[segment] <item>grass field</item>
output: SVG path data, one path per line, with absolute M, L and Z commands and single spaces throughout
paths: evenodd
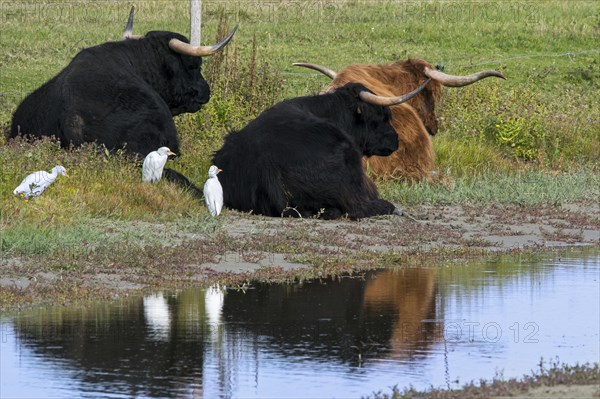
M 449 177 L 449 185 L 409 185 L 399 182 L 378 182 L 385 198 L 403 203 L 556 203 L 597 199 L 599 192 L 598 161 L 600 154 L 600 6 L 596 1 L 479 1 L 462 3 L 451 1 L 203 1 L 203 43 L 214 42 L 219 25 L 241 25 L 233 41 L 222 55 L 205 61 L 204 72 L 213 90 L 212 101 L 196 114 L 176 117 L 184 155 L 170 165 L 201 185 L 205 179 L 212 152 L 220 146 L 227 131 L 243 126 L 264 108 L 284 98 L 315 93 L 329 82 L 322 75 L 290 66 L 295 61 L 308 61 L 339 69 L 350 63 L 388 63 L 409 57 L 419 57 L 443 66 L 448 73 L 464 74 L 483 69 L 499 69 L 508 77 L 507 81 L 486 80 L 462 89 L 447 89 L 437 111 L 442 123 L 434 142 L 440 172 Z M 102 239 L 95 229 L 86 228 L 87 220 L 100 218 L 124 220 L 206 220 L 206 209 L 195 197 L 164 181 L 155 186 L 142 185 L 137 164 L 120 153 L 110 153 L 93 146 L 65 152 L 49 140 L 33 143 L 6 140 L 3 135 L 0 139 L 0 184 L 2 251 L 28 254 L 37 250 L 27 242 L 39 242 L 50 236 L 69 241 Z M 119 40 L 131 3 L 120 1 L 20 1 L 1 2 L 0 126 L 6 132 L 12 114 L 21 99 L 61 70 L 79 50 L 110 40 Z M 135 33 L 161 29 L 189 34 L 189 1 L 136 1 Z M 31 171 L 49 168 L 62 163 L 72 177 L 58 180 L 42 197 L 28 203 L 12 196 L 12 189 Z

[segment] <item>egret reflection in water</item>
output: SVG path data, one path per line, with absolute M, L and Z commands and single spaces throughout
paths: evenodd
M 169 340 L 171 321 L 171 317 L 168 304 L 162 293 L 145 296 L 143 299 L 144 316 L 152 338 L 165 341 Z
M 219 332 L 221 328 L 222 312 L 225 296 L 225 289 L 218 285 L 213 285 L 206 289 L 204 301 L 206 314 L 206 321 L 210 330 L 211 342 L 216 342 L 219 338 Z
M 25 312 L 3 323 L 3 331 L 15 331 L 3 345 L 2 396 L 13 396 L 38 388 L 49 395 L 104 396 L 119 397 L 142 396 L 247 397 L 284 396 L 294 392 L 302 396 L 364 396 L 395 383 L 400 387 L 448 386 L 473 379 L 493 377 L 498 370 L 505 370 L 505 376 L 520 376 L 535 367 L 541 357 L 560 356 L 560 360 L 594 361 L 599 355 L 598 303 L 588 299 L 598 295 L 600 255 L 583 258 L 553 260 L 544 264 L 499 262 L 446 268 L 393 269 L 364 274 L 361 278 L 311 281 L 293 285 L 255 284 L 246 291 L 227 290 L 217 286 L 122 300 L 88 307 L 58 307 Z M 460 340 L 444 339 L 447 325 L 482 325 L 486 322 L 496 323 L 505 334 L 497 340 L 482 340 L 479 330 L 475 340 L 464 334 Z M 523 342 L 531 331 L 523 329 L 534 321 L 538 327 L 535 344 Z M 560 302 L 580 309 L 577 315 L 561 310 Z M 515 328 L 520 328 L 519 342 L 515 342 Z M 42 384 L 54 380 L 53 387 Z
M 354 367 L 371 357 L 383 356 L 405 348 L 426 346 L 431 332 L 426 328 L 421 331 L 415 327 L 418 319 L 435 317 L 434 298 L 434 271 L 426 269 L 412 269 L 398 272 L 384 272 L 386 280 L 392 279 L 398 283 L 380 285 L 372 272 L 361 278 L 308 282 L 301 285 L 280 285 L 258 284 L 248 291 L 225 291 L 222 287 L 214 286 L 204 290 L 189 290 L 176 295 L 157 294 L 103 305 L 96 308 L 57 308 L 15 321 L 20 342 L 42 356 L 66 359 L 79 369 L 88 370 L 89 383 L 114 383 L 146 387 L 149 392 L 160 392 L 163 378 L 192 378 L 194 387 L 217 382 L 201 380 L 203 373 L 218 374 L 217 379 L 228 385 L 236 372 L 257 362 L 259 347 L 263 346 L 283 357 L 311 357 L 315 362 L 332 361 Z M 400 325 L 411 325 L 409 342 L 404 339 L 402 348 L 393 343 L 394 330 Z M 421 304 L 416 313 L 402 304 L 415 302 Z

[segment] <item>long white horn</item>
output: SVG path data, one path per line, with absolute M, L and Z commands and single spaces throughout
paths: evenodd
M 188 43 L 186 43 L 178 39 L 171 39 L 169 42 L 169 47 L 174 51 L 181 54 L 196 57 L 200 57 L 209 56 L 213 55 L 227 45 L 232 38 L 238 28 L 237 24 L 233 29 L 223 40 L 216 44 L 211 46 L 194 46 Z
M 384 106 L 388 106 L 397 105 L 405 102 L 416 96 L 418 94 L 424 89 L 431 80 L 431 78 L 429 78 L 416 89 L 406 94 L 400 96 L 394 97 L 389 97 L 379 96 L 370 92 L 364 91 L 360 92 L 360 98 L 364 101 L 371 104 Z
M 308 63 L 298 62 L 291 65 L 295 66 L 299 66 L 315 70 L 320 72 L 332 79 L 332 80 L 336 78 L 337 74 L 336 72 L 326 67 L 314 64 Z
M 488 77 L 498 77 L 503 79 L 507 79 L 502 73 L 492 70 L 484 71 L 468 75 L 462 76 L 450 75 L 440 71 L 426 67 L 424 68 L 424 74 L 430 78 L 441 83 L 443 85 L 449 87 L 462 87 L 471 84 Z

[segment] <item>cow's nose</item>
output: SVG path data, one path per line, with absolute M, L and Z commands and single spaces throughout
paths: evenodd
M 433 123 L 427 126 L 426 127 L 426 128 L 428 132 L 431 136 L 435 136 L 437 134 L 438 130 L 438 122 L 436 119 Z
M 200 104 L 205 104 L 209 101 L 210 97 L 210 91 L 208 90 L 201 90 L 196 96 L 197 99 Z
M 196 92 L 197 93 L 196 97 L 201 104 L 205 104 L 209 101 L 210 97 L 210 88 L 208 84 L 205 82 L 203 82 L 197 87 Z

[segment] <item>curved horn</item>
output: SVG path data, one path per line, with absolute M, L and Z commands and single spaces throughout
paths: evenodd
M 427 80 L 416 89 L 408 93 L 401 96 L 393 97 L 389 97 L 379 96 L 370 92 L 362 91 L 360 95 L 361 100 L 371 104 L 385 106 L 390 106 L 400 104 L 405 102 L 409 100 L 414 97 L 422 91 L 432 79 L 428 78 Z
M 322 73 L 332 79 L 332 80 L 336 78 L 337 74 L 336 72 L 326 67 L 324 67 L 319 65 L 308 63 L 298 62 L 291 65 L 295 66 L 299 66 L 304 67 L 315 70 Z
M 424 74 L 428 77 L 439 82 L 443 85 L 449 87 L 462 87 L 476 82 L 481 79 L 494 76 L 505 79 L 507 78 L 500 72 L 491 70 L 475 73 L 470 75 L 462 76 L 450 75 L 440 71 L 426 67 L 424 69 Z
M 134 11 L 135 7 L 133 6 L 132 6 L 129 14 L 128 21 L 127 21 L 123 35 L 123 40 L 130 39 L 140 39 L 144 37 L 142 36 L 133 34 L 133 25 Z
M 221 50 L 224 46 L 225 47 L 232 38 L 238 27 L 237 24 L 230 33 L 220 42 L 214 45 L 210 46 L 194 46 L 188 43 L 186 43 L 178 39 L 171 39 L 169 42 L 169 47 L 174 51 L 181 54 L 196 57 L 210 56 Z

